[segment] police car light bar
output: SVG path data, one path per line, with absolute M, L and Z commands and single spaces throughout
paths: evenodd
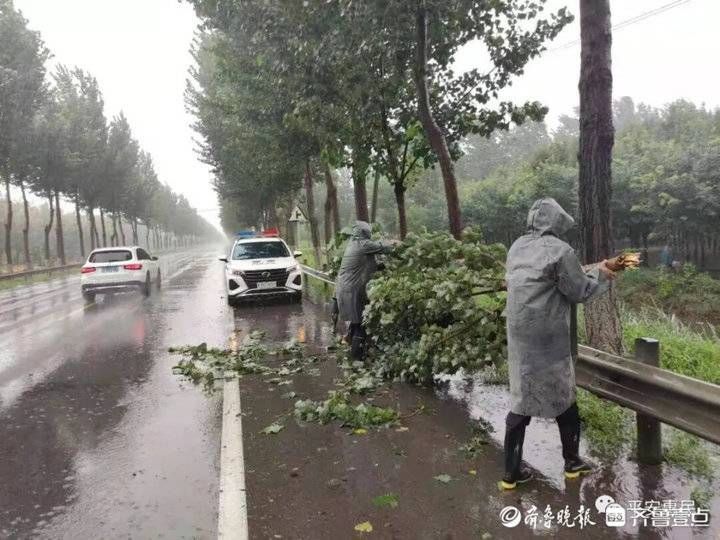
M 236 232 L 236 236 L 240 238 L 247 238 L 270 237 L 279 237 L 279 232 L 277 228 L 270 228 L 266 229 L 259 233 L 255 231 L 249 230 Z

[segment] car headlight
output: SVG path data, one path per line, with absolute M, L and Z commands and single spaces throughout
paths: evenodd
M 239 270 L 233 270 L 232 273 L 233 275 L 238 276 L 243 276 L 243 271 Z
M 299 271 L 300 269 L 299 263 L 298 265 L 297 263 L 291 266 L 286 269 L 287 272 Z

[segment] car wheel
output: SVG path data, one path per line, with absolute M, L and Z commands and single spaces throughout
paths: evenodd
M 303 298 L 302 292 L 297 292 L 293 294 L 293 303 L 299 304 L 302 303 L 302 296 Z
M 233 307 L 237 307 L 238 303 L 236 299 L 234 297 L 228 296 L 227 298 L 227 302 L 228 306 Z
M 82 294 L 85 304 L 88 305 L 94 303 L 95 299 L 95 295 L 96 294 L 83 292 Z
M 146 273 L 146 278 L 145 283 L 142 288 L 142 292 L 145 297 L 149 297 L 151 294 L 151 285 L 149 272 L 147 275 Z
M 156 286 L 158 290 L 160 290 L 162 286 L 162 279 L 160 270 L 158 270 L 156 278 Z

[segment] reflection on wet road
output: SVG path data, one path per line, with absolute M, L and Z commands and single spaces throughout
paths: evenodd
M 162 256 L 163 290 L 146 299 L 134 294 L 99 299 L 93 306 L 83 306 L 77 276 L 8 291 L 0 295 L 0 486 L 0 537 L 90 538 L 127 536 L 136 537 L 210 537 L 215 536 L 220 422 L 220 406 L 217 396 L 209 398 L 171 374 L 174 359 L 166 353 L 168 346 L 204 340 L 221 346 L 229 331 L 233 316 L 222 304 L 222 269 L 209 254 L 183 254 Z
M 222 392 L 209 395 L 172 374 L 177 359 L 166 352 L 169 346 L 205 343 L 221 347 L 240 343 L 252 330 L 264 330 L 267 342 L 306 342 L 313 353 L 333 339 L 324 309 L 309 302 L 297 306 L 280 301 L 230 310 L 224 299 L 222 265 L 209 253 L 184 253 L 162 257 L 163 289 L 146 299 L 134 294 L 101 299 L 84 307 L 77 276 L 0 293 L 0 538 L 216 538 Z M 672 466 L 642 467 L 626 459 L 601 464 L 597 473 L 582 482 L 566 483 L 561 473 L 556 425 L 535 420 L 528 432 L 525 457 L 539 478 L 531 486 L 515 493 L 499 493 L 495 484 L 502 468 L 501 435 L 508 394 L 504 388 L 479 384 L 474 378 L 452 377 L 435 392 L 395 383 L 378 392 L 376 404 L 396 406 L 403 414 L 404 429 L 376 430 L 360 435 L 337 425 L 304 425 L 291 419 L 292 401 L 282 395 L 288 391 L 298 398 L 322 399 L 335 385 L 338 372 L 335 360 L 322 353 L 315 368 L 291 377 L 290 386 L 275 386 L 262 377 L 245 377 L 240 381 L 250 532 L 252 538 L 352 538 L 355 524 L 371 520 L 378 538 L 458 538 L 483 537 L 522 539 L 537 536 L 560 538 L 706 538 L 718 535 L 717 523 L 703 531 L 593 527 L 582 531 L 555 527 L 504 529 L 497 516 L 504 506 L 551 508 L 590 506 L 598 495 L 610 495 L 620 500 L 687 498 L 694 483 Z M 492 440 L 477 457 L 467 458 L 459 449 L 473 434 L 474 421 L 481 418 L 493 426 Z M 398 494 L 401 505 L 391 509 L 377 507 L 372 498 L 389 493 Z M 281 418 L 285 429 L 271 438 L 260 431 Z M 435 479 L 441 473 L 453 477 L 447 485 Z M 713 499 L 712 515 L 720 514 L 717 497 Z

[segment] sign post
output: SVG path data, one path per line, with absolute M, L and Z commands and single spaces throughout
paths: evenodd
M 308 222 L 304 214 L 297 204 L 293 209 L 288 220 L 289 224 L 289 229 L 292 235 L 291 244 L 295 250 L 298 246 L 299 242 L 298 234 L 299 236 L 298 224 Z

